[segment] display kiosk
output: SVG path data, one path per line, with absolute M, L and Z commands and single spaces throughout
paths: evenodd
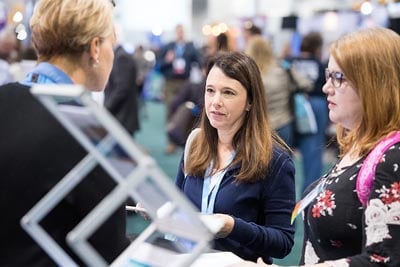
M 129 135 L 107 110 L 93 100 L 90 92 L 80 86 L 72 85 L 34 85 L 31 89 L 32 94 L 48 109 L 88 152 L 86 156 L 42 199 L 22 218 L 21 223 L 23 227 L 29 234 L 49 255 L 59 266 L 78 266 L 76 262 L 61 248 L 41 226 L 40 221 L 99 163 L 117 183 L 115 189 L 108 195 L 67 235 L 67 242 L 86 265 L 100 267 L 109 265 L 102 256 L 89 244 L 88 239 L 116 209 L 125 203 L 128 196 L 143 206 L 151 220 L 149 225 L 111 265 L 115 267 L 120 266 L 172 266 L 190 266 L 196 258 L 209 249 L 209 243 L 213 238 L 212 228 L 208 227 L 201 218 L 195 208 L 163 172 L 159 168 L 153 158 L 139 148 Z

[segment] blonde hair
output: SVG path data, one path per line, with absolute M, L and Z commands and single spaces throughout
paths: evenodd
M 33 15 L 30 21 L 30 25 L 32 33 L 32 44 L 38 56 L 38 61 L 46 61 L 57 55 L 63 55 L 78 56 L 88 49 L 89 42 L 95 37 L 106 38 L 114 34 L 113 5 L 110 0 L 40 0 L 35 8 Z
M 337 137 L 342 156 L 350 150 L 353 144 L 357 144 L 356 151 L 360 157 L 366 155 L 381 138 L 392 132 L 400 129 L 400 36 L 392 30 L 381 28 L 370 28 L 351 33 L 344 36 L 331 45 L 330 52 L 340 67 L 345 77 L 354 88 L 361 100 L 363 116 L 359 126 L 351 130 L 347 130 L 341 127 L 338 127 Z
M 273 52 L 271 44 L 261 36 L 253 36 L 249 41 L 247 47 L 246 45 L 245 53 L 254 59 L 259 68 L 261 72 L 261 73 L 265 73 L 272 62 L 273 60 Z

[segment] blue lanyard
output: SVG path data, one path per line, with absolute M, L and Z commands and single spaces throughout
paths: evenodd
M 204 179 L 203 185 L 202 196 L 201 213 L 206 214 L 213 214 L 214 212 L 214 207 L 217 193 L 219 189 L 220 185 L 227 170 L 227 169 L 219 173 L 218 173 L 214 175 L 218 175 L 216 184 L 214 186 L 210 191 L 211 179 L 211 171 L 213 167 L 213 163 L 212 161 L 209 167 L 206 171 L 206 176 Z M 231 163 L 234 158 L 236 153 L 232 153 L 232 154 L 230 159 L 228 165 Z

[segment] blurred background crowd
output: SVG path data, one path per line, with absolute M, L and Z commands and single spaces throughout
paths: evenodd
M 323 44 L 321 57 L 322 61 L 326 61 L 328 56 L 326 50 L 329 43 L 343 34 L 360 28 L 379 25 L 400 31 L 400 3 L 395 0 L 327 0 L 323 1 L 313 0 L 284 0 L 280 1 L 254 0 L 247 1 L 239 0 L 179 0 L 163 1 L 151 0 L 142 2 L 133 0 L 116 0 L 116 20 L 118 24 L 120 42 L 128 52 L 134 54 L 140 66 L 139 80 L 144 81 L 146 71 L 159 69 L 156 59 L 162 47 L 167 43 L 176 38 L 176 25 L 182 24 L 185 40 L 193 42 L 195 48 L 204 53 L 213 53 L 218 49 L 244 50 L 248 37 L 247 29 L 254 25 L 260 30 L 260 34 L 271 42 L 274 53 L 278 56 L 299 55 L 302 36 L 312 31 L 319 31 L 323 39 Z M 2 0 L 0 3 L 1 59 L 11 64 L 35 58 L 30 48 L 30 34 L 28 25 L 30 16 L 37 0 Z M 22 70 L 16 66 L 12 66 L 13 81 L 20 79 Z M 148 97 L 156 97 L 154 92 L 146 92 Z

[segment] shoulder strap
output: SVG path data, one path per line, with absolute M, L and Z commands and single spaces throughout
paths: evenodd
M 201 129 L 200 128 L 196 128 L 192 130 L 192 131 L 189 135 L 186 141 L 184 152 L 184 170 L 185 168 L 185 163 L 187 162 L 188 156 L 190 149 L 192 143 L 194 139 L 197 135 Z M 185 176 L 186 178 L 187 174 L 185 171 Z
M 385 138 L 376 145 L 363 162 L 360 170 L 357 177 L 356 184 L 356 189 L 358 197 L 363 206 L 367 206 L 366 205 L 372 186 L 377 164 L 379 163 L 384 153 L 392 146 L 400 141 L 400 131 L 396 131 Z
M 283 69 L 286 71 L 286 72 L 290 82 L 296 89 L 297 91 L 298 85 L 298 84 L 294 77 L 293 76 L 292 72 L 292 68 L 289 64 L 289 66 Z

